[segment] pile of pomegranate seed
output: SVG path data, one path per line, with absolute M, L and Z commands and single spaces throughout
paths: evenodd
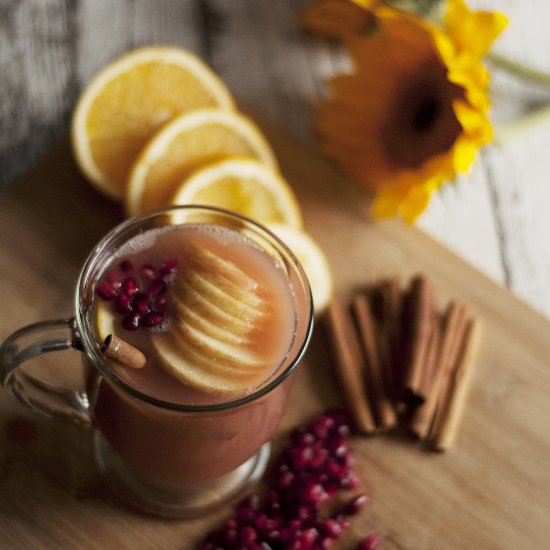
M 326 550 L 339 538 L 344 529 L 350 525 L 350 517 L 358 513 L 367 505 L 369 498 L 363 493 L 356 495 L 343 504 L 333 508 L 330 514 L 323 513 L 340 490 L 352 490 L 358 488 L 359 480 L 353 469 L 355 460 L 347 440 L 350 430 L 346 416 L 339 411 L 332 410 L 314 418 L 306 427 L 292 432 L 290 444 L 274 462 L 267 474 L 268 487 L 263 497 L 255 494 L 248 497 L 238 505 L 234 514 L 224 525 L 208 534 L 199 550 Z M 379 536 L 373 534 L 359 543 L 358 550 L 374 550 L 378 545 Z
M 96 286 L 95 291 L 100 298 L 107 301 L 112 301 L 116 312 L 122 316 L 122 326 L 127 330 L 133 331 L 141 327 L 148 328 L 158 326 L 164 321 L 167 302 L 164 296 L 177 268 L 177 260 L 166 260 L 158 269 L 151 264 L 145 264 L 136 270 L 130 261 L 124 260 L 119 264 L 118 269 L 110 270 Z

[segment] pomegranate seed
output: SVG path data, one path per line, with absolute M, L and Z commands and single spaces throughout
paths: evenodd
M 128 315 L 126 314 L 132 313 L 133 309 L 132 303 L 130 297 L 126 294 L 122 294 L 116 297 L 115 304 L 115 308 L 117 312 L 123 315 Z
M 147 264 L 143 264 L 141 268 L 141 272 L 144 278 L 152 280 L 156 278 L 157 276 L 157 272 L 155 268 L 152 264 L 148 263 Z
M 120 270 L 124 273 L 127 274 L 131 273 L 133 271 L 133 267 L 132 263 L 128 260 L 123 260 L 119 265 Z
M 257 538 L 257 534 L 254 528 L 250 526 L 243 526 L 240 531 L 239 536 L 241 544 L 246 545 L 250 544 L 255 542 Z
M 339 435 L 340 436 L 333 437 L 328 440 L 327 445 L 331 453 L 332 454 L 337 457 L 344 457 L 348 450 L 346 440 L 343 436 Z
M 380 537 L 377 533 L 373 533 L 359 543 L 356 550 L 374 550 L 377 548 L 380 541 Z
M 360 482 L 358 476 L 353 471 L 349 471 L 346 476 L 342 479 L 340 484 L 342 488 L 351 489 L 357 488 L 359 486 Z
M 95 291 L 98 295 L 98 296 L 104 300 L 110 300 L 114 299 L 117 295 L 116 291 L 108 282 L 104 282 L 99 284 L 95 286 Z
M 164 321 L 165 317 L 164 313 L 157 311 L 152 311 L 145 315 L 142 322 L 144 326 L 149 328 L 160 325 Z
M 282 473 L 278 479 L 278 484 L 277 482 L 278 487 L 283 489 L 287 489 L 292 486 L 293 483 L 295 479 L 295 475 L 292 471 L 287 471 Z
M 148 288 L 147 293 L 150 297 L 156 297 L 161 295 L 166 292 L 167 286 L 164 280 L 156 278 L 152 281 Z
M 139 328 L 141 321 L 140 315 L 136 313 L 133 313 L 123 318 L 122 322 L 122 326 L 127 330 L 131 331 L 136 330 Z
M 177 260 L 173 259 L 164 262 L 162 266 L 160 267 L 159 272 L 160 275 L 163 276 L 169 275 L 175 271 L 177 267 Z
M 343 530 L 342 525 L 336 520 L 332 518 L 328 518 L 319 522 L 318 529 L 330 538 L 335 539 L 339 537 Z
M 131 276 L 129 276 L 124 279 L 122 283 L 122 288 L 123 292 L 129 295 L 134 295 L 139 290 L 137 282 L 135 278 Z
M 323 415 L 314 420 L 311 426 L 313 432 L 317 438 L 322 440 L 327 439 L 336 425 L 336 422 L 334 418 L 328 415 Z
M 107 280 L 112 287 L 116 290 L 120 289 L 122 285 L 122 278 L 120 274 L 118 272 L 114 271 L 110 271 L 107 275 Z
M 163 311 L 165 310 L 167 306 L 167 302 L 166 298 L 162 297 L 159 297 L 155 302 L 155 309 L 159 311 Z
M 320 505 L 327 500 L 328 496 L 324 488 L 320 483 L 316 483 L 312 482 L 307 484 L 302 489 L 299 494 L 300 500 L 305 502 L 309 502 L 316 505 Z
M 141 292 L 137 292 L 134 296 L 133 301 L 133 306 L 137 312 L 143 315 L 148 314 L 151 310 L 149 303 L 149 299 L 146 294 Z
M 341 513 L 348 516 L 357 514 L 368 504 L 369 500 L 369 496 L 365 493 L 363 493 L 354 498 L 350 500 L 345 504 L 341 510 Z

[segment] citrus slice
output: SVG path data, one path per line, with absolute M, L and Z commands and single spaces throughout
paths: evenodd
M 263 223 L 285 224 L 297 229 L 302 227 L 302 217 L 297 199 L 290 185 L 278 173 L 256 160 L 239 158 L 219 161 L 193 172 L 178 188 L 171 199 L 171 204 L 205 204 L 225 208 L 239 213 Z
M 268 228 L 283 241 L 294 254 L 300 262 L 304 270 L 309 281 L 313 299 L 315 314 L 321 313 L 327 306 L 333 294 L 333 280 L 331 270 L 329 264 L 325 255 L 319 246 L 307 232 L 299 231 L 287 226 L 270 224 Z
M 84 174 L 97 189 L 113 199 L 123 198 L 129 172 L 140 151 L 151 137 L 163 124 L 181 114 L 197 108 L 214 107 L 231 110 L 235 108 L 232 96 L 223 82 L 202 60 L 190 52 L 175 47 L 149 47 L 136 50 L 119 58 L 98 73 L 85 88 L 76 106 L 72 120 L 71 139 L 77 163 Z
M 111 309 L 109 304 L 105 302 L 99 302 L 96 309 L 96 324 L 98 336 L 102 343 L 110 334 L 115 334 L 115 316 Z
M 270 168 L 276 169 L 277 163 L 274 154 L 262 133 L 248 117 L 235 112 L 219 109 L 198 109 L 175 119 L 162 128 L 149 142 L 138 158 L 129 176 L 126 198 L 126 207 L 128 214 L 134 215 L 143 211 L 170 204 L 171 199 L 181 182 L 195 170 L 213 162 L 235 156 L 253 158 L 260 161 Z

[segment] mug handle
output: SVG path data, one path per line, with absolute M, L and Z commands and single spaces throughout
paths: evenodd
M 88 400 L 86 393 L 58 387 L 52 384 L 42 381 L 30 375 L 18 367 L 28 360 L 47 352 L 69 350 L 82 350 L 74 317 L 69 319 L 52 320 L 35 323 L 22 328 L 10 335 L 0 346 L 0 384 L 11 392 L 24 404 L 33 409 L 52 417 L 88 427 L 92 425 Z

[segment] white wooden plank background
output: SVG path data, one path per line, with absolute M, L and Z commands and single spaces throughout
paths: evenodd
M 153 43 L 176 44 L 198 53 L 223 77 L 235 94 L 303 140 L 313 143 L 311 128 L 313 105 L 324 94 L 326 78 L 346 68 L 347 61 L 338 48 L 303 34 L 297 22 L 297 13 L 308 4 L 308 0 L 73 0 L 0 0 L 0 186 L 7 186 L 38 158 L 56 139 L 66 133 L 71 111 L 80 90 L 95 72 L 112 58 L 136 46 Z M 494 280 L 506 286 L 540 312 L 550 318 L 550 216 L 547 212 L 550 201 L 550 121 L 504 144 L 487 148 L 470 174 L 436 198 L 418 223 L 424 230 L 447 245 Z M 546 0 L 477 0 L 469 3 L 508 13 L 512 22 L 495 49 L 536 69 L 550 71 L 550 3 Z M 550 90 L 527 84 L 494 69 L 494 119 L 501 124 L 550 101 Z

